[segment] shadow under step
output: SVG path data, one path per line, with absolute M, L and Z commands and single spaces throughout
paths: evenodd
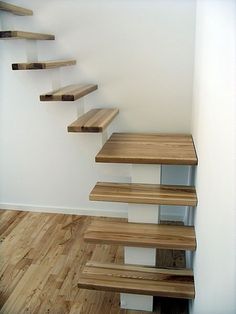
M 150 184 L 128 183 L 98 182 L 95 186 L 90 194 L 89 199 L 92 201 L 123 202 L 124 203 L 149 204 L 164 205 L 189 206 L 197 206 L 197 198 L 195 188 L 190 186 L 170 185 Z
M 62 67 L 67 66 L 71 66 L 76 64 L 76 60 L 56 60 L 54 61 L 49 61 L 39 62 L 39 61 L 31 63 L 16 63 L 12 64 L 12 70 L 35 70 L 50 69 Z
M 56 36 L 48 34 L 36 33 L 21 31 L 0 31 L 0 39 L 20 39 L 37 40 L 54 40 Z
M 188 226 L 165 225 L 155 224 L 132 223 L 116 221 L 111 222 L 94 219 L 88 227 L 84 235 L 84 240 L 87 242 L 101 244 L 112 244 L 135 247 L 141 247 L 165 249 L 187 250 L 194 251 L 196 248 L 196 240 L 194 227 Z
M 17 15 L 24 16 L 26 16 L 33 15 L 33 11 L 28 9 L 24 8 L 8 3 L 1 1 L 0 2 L 0 11 L 3 11 Z
M 80 276 L 78 283 L 78 287 L 87 289 L 118 292 L 123 293 L 127 293 L 147 295 L 167 297 L 176 298 L 193 299 L 195 295 L 193 272 L 188 269 L 161 269 L 149 267 L 130 265 L 108 264 L 93 262 L 88 262 L 85 266 Z
M 49 92 L 40 96 L 40 100 L 43 101 L 74 101 L 96 90 L 97 90 L 98 86 L 97 85 L 89 84 L 85 85 L 77 84 L 72 84 L 74 85 L 69 85 L 67 86 L 54 91 Z
M 118 114 L 119 110 L 115 108 L 111 109 L 101 108 L 99 109 L 93 109 L 86 113 L 80 117 L 69 126 L 68 127 L 68 132 L 89 132 L 94 133 L 103 132 L 106 128 L 113 120 L 116 116 Z
M 191 135 L 171 134 L 125 133 L 113 133 L 97 155 L 96 158 L 96 162 L 111 163 L 122 163 L 145 164 L 157 164 L 180 165 L 197 165 L 198 161 L 194 146 L 193 140 Z

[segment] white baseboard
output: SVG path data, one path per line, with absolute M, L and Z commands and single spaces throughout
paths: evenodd
M 77 215 L 98 216 L 105 217 L 124 218 L 128 218 L 128 213 L 126 210 L 114 209 L 110 210 L 106 210 L 90 208 L 66 208 L 53 206 L 43 206 L 28 204 L 5 203 L 0 203 L 0 209 L 5 210 L 16 210 L 34 212 L 51 213 L 66 214 Z M 161 220 L 179 221 L 183 221 L 183 216 L 170 213 L 166 215 L 164 212 L 162 215 L 161 213 Z
M 87 209 L 75 208 L 66 208 L 58 207 L 42 206 L 25 204 L 5 203 L 0 203 L 0 209 L 5 210 L 16 210 L 33 212 L 52 213 L 65 214 L 78 215 L 97 216 L 106 217 L 123 218 L 127 218 L 128 216 L 127 211 L 123 210 L 105 210 L 86 208 Z

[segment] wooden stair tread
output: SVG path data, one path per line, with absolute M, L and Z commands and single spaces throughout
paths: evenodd
M 156 224 L 149 224 L 133 223 L 114 221 L 110 222 L 94 219 L 88 227 L 84 235 L 85 242 L 104 244 L 113 244 L 136 247 L 146 247 L 164 249 L 191 250 L 192 251 L 196 249 L 195 231 L 193 227 L 187 226 L 164 225 Z
M 1 11 L 5 11 L 16 15 L 24 16 L 33 15 L 33 11 L 28 9 L 24 8 L 8 3 L 4 2 L 5 1 L 0 1 L 0 9 Z
M 177 298 L 194 299 L 195 294 L 193 274 L 192 270 L 184 269 L 162 269 L 140 266 L 130 265 L 108 264 L 93 262 L 88 262 L 85 266 L 80 276 L 78 283 L 79 288 L 127 293 L 147 295 L 169 297 Z
M 0 31 L 0 39 L 21 39 L 38 40 L 54 40 L 56 36 L 48 34 L 36 33 L 21 31 Z
M 112 135 L 99 152 L 96 157 L 96 162 L 113 163 L 122 163 L 145 164 L 160 164 L 197 165 L 197 158 L 193 142 L 191 135 L 161 134 L 130 133 L 113 133 Z
M 110 109 L 106 108 L 102 109 L 103 108 L 99 109 L 93 109 L 86 113 L 80 117 L 68 127 L 68 132 L 103 132 L 107 126 L 108 126 L 118 113 L 120 111 L 117 109 Z
M 12 64 L 12 70 L 31 70 L 48 69 L 57 68 L 59 67 L 75 65 L 76 64 L 76 60 L 56 60 L 54 61 L 45 61 L 41 62 L 39 61 L 31 63 L 16 63 Z
M 40 96 L 40 100 L 43 101 L 74 101 L 96 90 L 98 87 L 97 85 L 89 84 L 85 85 L 77 84 L 72 84 L 74 85 L 69 85 L 67 86 L 54 91 L 52 91 Z
M 125 183 L 98 182 L 90 194 L 90 200 L 93 201 L 123 202 L 125 203 L 148 204 L 167 205 L 190 206 L 197 206 L 197 199 L 196 192 L 194 187 L 184 186 L 169 185 L 149 184 Z

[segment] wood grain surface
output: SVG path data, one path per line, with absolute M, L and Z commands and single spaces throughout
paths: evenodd
M 36 70 L 47 69 L 51 69 L 61 67 L 74 65 L 76 64 L 76 60 L 56 60 L 54 61 L 47 61 L 39 62 L 39 61 L 31 63 L 16 63 L 12 64 L 12 70 Z
M 21 39 L 38 40 L 54 40 L 56 36 L 52 35 L 39 33 L 35 33 L 22 31 L 0 31 L 0 39 Z
M 113 109 L 99 108 L 101 109 L 93 109 L 86 113 L 80 117 L 68 127 L 68 132 L 93 132 L 91 133 L 103 132 L 116 116 L 118 114 L 119 110 L 115 108 Z
M 195 232 L 193 227 L 185 226 L 160 225 L 152 224 L 130 223 L 116 221 L 110 222 L 105 222 L 98 220 L 93 220 L 91 224 L 88 227 L 85 233 L 84 238 L 86 242 L 105 244 L 113 244 L 136 247 L 146 247 L 164 249 L 168 249 L 189 250 L 194 251 L 196 248 Z
M 197 206 L 197 199 L 196 192 L 194 187 L 169 185 L 147 184 L 125 183 L 102 182 L 98 182 L 93 189 L 90 194 L 89 199 L 92 201 L 123 202 L 125 203 L 148 204 L 167 205 L 190 206 Z
M 197 165 L 197 158 L 193 142 L 191 135 L 161 134 L 130 133 L 113 133 L 109 140 L 105 144 L 97 155 L 95 160 L 98 162 L 113 163 L 123 163 L 146 164 L 192 165 Z
M 5 1 L 0 1 L 0 10 L 8 12 L 13 14 L 22 16 L 33 15 L 33 11 L 28 9 L 24 8 L 8 3 L 4 2 Z
M 83 241 L 83 234 L 87 226 L 94 218 L 90 217 L 57 214 L 34 213 L 15 211 L 7 211 L 1 210 L 0 216 L 0 314 L 7 314 L 25 313 L 40 314 L 138 314 L 149 314 L 143 311 L 120 310 L 120 298 L 118 293 L 78 289 L 78 283 L 82 269 L 89 260 L 93 262 L 98 261 L 102 263 L 123 263 L 123 247 L 88 244 Z M 157 297 L 155 301 L 155 314 L 188 314 L 188 304 L 186 300 Z M 170 266 L 185 267 L 184 261 L 180 255 L 183 251 L 172 251 L 158 250 L 160 254 L 158 255 L 159 267 Z M 100 221 L 112 221 L 113 219 L 104 219 Z
M 49 92 L 40 96 L 40 100 L 43 101 L 74 101 L 96 90 L 98 87 L 97 85 L 89 84 L 85 85 L 77 84 L 72 84 L 74 85 L 69 85 L 54 91 Z
M 193 299 L 195 294 L 194 289 L 193 271 L 185 269 L 179 270 L 154 268 L 141 266 L 127 265 L 109 264 L 93 262 L 88 262 L 85 266 L 79 279 L 79 287 L 89 289 L 101 290 L 118 292 L 138 294 L 157 296 L 171 297 L 178 298 Z

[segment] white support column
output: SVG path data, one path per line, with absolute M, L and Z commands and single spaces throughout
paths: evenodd
M 128 221 L 135 223 L 159 223 L 159 206 L 153 205 L 128 204 Z M 151 266 L 156 266 L 156 249 L 143 248 L 131 247 L 124 247 L 124 254 L 125 258 L 124 260 L 125 264 L 131 264 Z M 161 166 L 157 165 L 132 165 L 131 174 L 131 183 L 139 183 L 160 184 L 161 180 Z M 147 311 L 153 311 L 153 297 L 151 296 L 128 294 L 121 293 L 121 308 L 128 309 Z

